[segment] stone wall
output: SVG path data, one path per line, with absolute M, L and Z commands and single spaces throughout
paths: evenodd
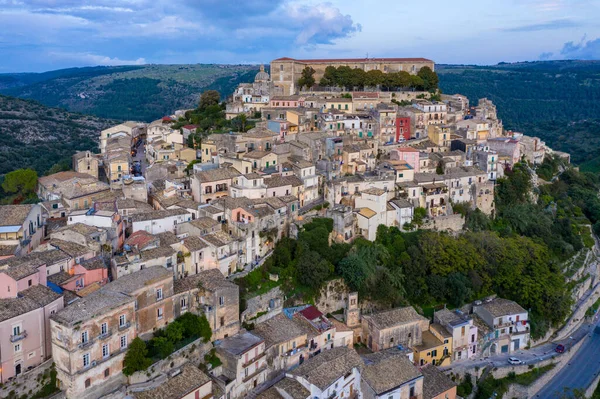
M 339 279 L 331 280 L 321 289 L 319 297 L 316 299 L 315 304 L 318 309 L 324 314 L 333 313 L 339 310 L 345 309 L 350 289 L 341 278 Z
M 180 367 L 182 365 L 187 362 L 192 362 L 194 365 L 204 361 L 204 357 L 213 347 L 210 342 L 206 343 L 202 342 L 201 338 L 194 341 L 173 353 L 165 359 L 159 361 L 153 364 L 145 371 L 136 372 L 131 376 L 128 379 L 129 384 L 136 384 L 145 383 L 156 378 L 160 375 L 165 373 L 174 368 Z
M 454 214 L 452 215 L 444 216 L 440 216 L 433 219 L 428 220 L 422 227 L 424 229 L 429 229 L 433 230 L 442 231 L 448 230 L 453 232 L 457 232 L 462 230 L 464 224 L 464 220 L 461 214 Z
M 276 315 L 283 310 L 284 295 L 280 287 L 276 287 L 264 294 L 253 297 L 246 300 L 246 309 L 241 313 L 240 322 L 247 322 L 257 316 L 257 314 L 266 312 L 268 312 L 260 317 L 260 321 L 264 321 Z M 252 322 L 259 322 L 257 318 L 256 320 L 252 320 Z M 266 318 L 263 317 L 269 315 L 271 316 Z
M 50 378 L 49 374 L 53 363 L 53 359 L 49 359 L 37 367 L 25 372 L 9 381 L 4 383 L 0 389 L 0 397 L 4 398 L 9 396 L 12 391 L 14 398 L 19 398 L 24 395 L 27 397 L 31 396 L 40 390 L 45 383 L 49 382 Z M 44 374 L 46 374 L 46 378 L 44 378 Z

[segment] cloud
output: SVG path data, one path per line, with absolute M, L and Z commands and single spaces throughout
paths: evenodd
M 595 60 L 600 60 L 600 37 L 593 40 L 586 41 L 585 35 L 577 44 L 573 41 L 566 42 L 560 52 L 561 56 L 566 59 Z
M 287 3 L 284 9 L 287 22 L 298 29 L 296 39 L 296 43 L 300 45 L 315 44 L 332 44 L 333 40 L 349 36 L 362 30 L 361 25 L 353 22 L 352 16 L 342 14 L 341 11 L 330 3 L 324 3 L 313 6 L 302 5 L 297 3 Z
M 551 52 L 545 52 L 541 54 L 540 53 L 539 60 L 550 60 L 553 56 L 554 54 Z
M 574 21 L 570 19 L 558 19 L 541 23 L 525 25 L 509 28 L 503 29 L 503 31 L 508 32 L 530 32 L 546 30 L 553 30 L 571 28 L 578 27 L 582 25 L 578 22 Z
M 147 63 L 144 57 L 133 60 L 120 59 L 116 57 L 112 58 L 108 56 L 100 55 L 86 52 L 82 53 L 56 52 L 50 52 L 46 55 L 53 59 L 61 61 L 67 61 L 79 65 L 95 66 L 96 65 L 108 66 L 127 65 L 142 65 Z

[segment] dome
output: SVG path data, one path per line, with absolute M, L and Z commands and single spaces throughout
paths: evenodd
M 269 81 L 270 80 L 270 76 L 269 75 L 264 69 L 264 65 L 262 65 L 261 64 L 259 73 L 256 74 L 255 78 L 255 82 L 265 81 Z

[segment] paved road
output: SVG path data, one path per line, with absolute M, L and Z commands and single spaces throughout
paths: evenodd
M 513 367 L 508 362 L 508 357 L 515 357 L 527 364 L 535 364 L 552 357 L 557 357 L 562 355 L 555 352 L 556 347 L 560 344 L 564 345 L 567 351 L 587 335 L 591 329 L 591 323 L 586 322 L 570 335 L 564 339 L 551 342 L 537 346 L 528 350 L 522 350 L 508 354 L 500 354 L 485 358 L 479 358 L 456 362 L 449 366 L 441 369 L 444 370 L 454 370 L 458 371 L 462 369 L 467 370 L 472 369 L 476 367 L 483 368 L 487 366 L 500 367 Z
M 536 394 L 534 398 L 547 399 L 560 398 L 564 393 L 566 388 L 574 389 L 576 388 L 586 390 L 600 371 L 600 334 L 593 333 L 592 326 L 588 325 L 589 334 L 583 339 L 585 340 L 577 352 L 571 359 L 570 363 L 564 366 L 545 387 Z

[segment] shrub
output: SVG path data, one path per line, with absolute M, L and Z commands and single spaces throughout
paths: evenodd
M 128 349 L 123 362 L 124 367 L 123 370 L 123 374 L 127 376 L 133 375 L 135 372 L 145 370 L 152 364 L 151 360 L 147 357 L 148 351 L 146 344 L 143 340 L 138 337 L 136 337 L 132 342 Z

